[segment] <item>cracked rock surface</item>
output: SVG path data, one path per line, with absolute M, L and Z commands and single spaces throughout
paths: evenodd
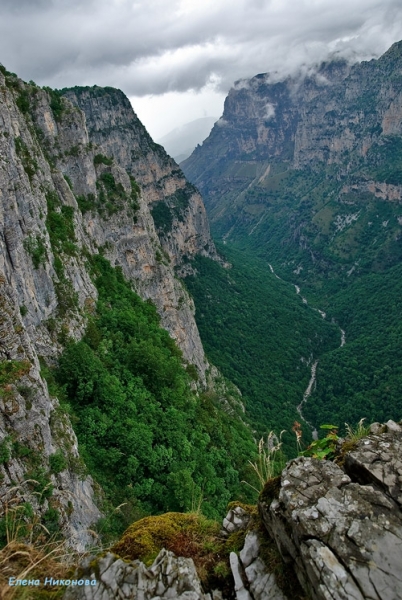
M 358 441 L 345 457 L 343 469 L 333 462 L 301 457 L 289 463 L 282 475 L 279 496 L 270 503 L 261 503 L 260 508 L 264 523 L 271 536 L 275 539 L 284 561 L 293 564 L 300 583 L 308 596 L 316 600 L 394 600 L 402 595 L 402 516 L 400 508 L 402 495 L 401 487 L 402 463 L 400 459 L 402 432 L 399 427 L 387 424 L 385 433 L 372 434 Z
M 139 561 L 126 562 L 109 553 L 97 561 L 91 562 L 90 558 L 85 561 L 79 570 L 77 577 L 97 580 L 96 586 L 81 586 L 68 589 L 63 598 L 65 600 L 122 600 L 126 599 L 147 600 L 171 599 L 180 600 L 211 600 L 210 594 L 204 594 L 197 574 L 192 559 L 180 557 L 175 557 L 173 553 L 163 549 L 149 568 Z

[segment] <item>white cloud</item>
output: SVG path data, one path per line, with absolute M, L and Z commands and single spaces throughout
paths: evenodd
M 140 97 L 129 97 L 135 111 L 140 119 L 145 125 L 151 136 L 155 139 L 159 139 L 176 127 L 203 117 L 219 115 L 222 113 L 225 96 L 222 92 L 216 92 L 210 86 L 206 86 L 202 91 L 182 93 L 176 92 L 169 92 L 161 95 L 157 95 Z
M 265 113 L 263 118 L 267 120 L 269 120 L 275 116 L 275 108 L 274 104 L 270 103 L 267 103 L 265 107 Z

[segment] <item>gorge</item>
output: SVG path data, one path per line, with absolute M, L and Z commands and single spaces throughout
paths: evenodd
M 0 358 L 0 539 L 4 548 L 10 547 L 10 531 L 18 531 L 13 543 L 65 541 L 71 553 L 98 548 L 66 569 L 61 577 L 98 583 L 66 591 L 58 586 L 42 597 L 89 598 L 178 598 L 186 600 L 394 599 L 400 588 L 398 568 L 400 529 L 401 346 L 402 132 L 402 42 L 397 43 L 378 60 L 353 65 L 337 60 L 283 81 L 271 81 L 269 73 L 235 83 L 226 100 L 224 113 L 207 139 L 180 167 L 150 138 L 122 91 L 94 86 L 54 90 L 26 83 L 0 66 Z M 278 448 L 270 480 L 257 500 L 258 479 L 252 468 L 264 454 L 269 464 L 272 447 L 256 440 L 274 430 Z M 23 597 L 8 582 L 33 568 L 6 558 L 1 583 L 7 597 Z M 322 424 L 339 432 L 320 439 L 329 460 L 319 460 L 311 442 Z M 304 421 L 301 457 L 292 426 L 301 417 Z M 364 417 L 371 427 L 352 436 L 354 426 Z

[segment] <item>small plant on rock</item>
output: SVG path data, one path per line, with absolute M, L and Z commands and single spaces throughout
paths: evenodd
M 309 456 L 314 458 L 325 459 L 330 459 L 334 458 L 336 449 L 337 442 L 339 438 L 337 433 L 338 431 L 338 427 L 333 425 L 321 425 L 319 429 L 327 430 L 328 432 L 326 436 L 320 439 L 313 441 L 308 447 L 305 451 L 301 452 L 301 456 Z
M 255 462 L 248 461 L 257 477 L 259 484 L 259 489 L 247 482 L 243 481 L 247 485 L 253 489 L 259 494 L 265 486 L 266 482 L 278 475 L 285 465 L 284 457 L 283 457 L 281 449 L 282 445 L 282 437 L 285 432 L 284 430 L 280 433 L 279 437 L 272 431 L 268 434 L 266 442 L 265 442 L 264 438 L 261 438 L 258 445 L 258 456 Z
M 362 438 L 368 435 L 370 430 L 370 426 L 364 425 L 365 418 L 361 418 L 355 428 L 351 427 L 347 422 L 345 425 L 347 436 L 347 440 L 351 442 L 356 442 Z

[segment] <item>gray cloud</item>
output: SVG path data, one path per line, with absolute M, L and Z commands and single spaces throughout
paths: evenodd
M 227 91 L 235 80 L 252 76 L 259 72 L 278 72 L 278 76 L 286 75 L 303 65 L 311 65 L 325 59 L 330 53 L 345 56 L 350 60 L 371 58 L 382 53 L 394 42 L 402 38 L 402 6 L 400 0 L 234 0 L 206 0 L 202 3 L 186 0 L 107 0 L 0 0 L 0 62 L 27 80 L 34 79 L 38 84 L 59 87 L 74 85 L 111 85 L 122 88 L 128 95 L 162 94 L 168 91 L 200 90 L 211 81 L 220 91 Z

